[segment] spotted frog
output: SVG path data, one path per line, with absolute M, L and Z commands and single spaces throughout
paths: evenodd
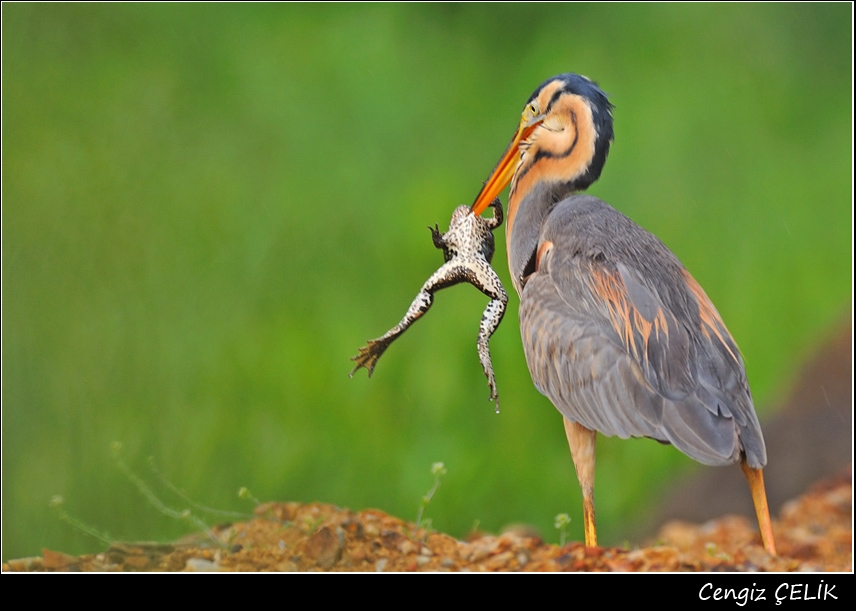
M 497 197 L 490 205 L 494 212 L 493 217 L 483 217 L 472 214 L 470 206 L 458 206 L 451 217 L 449 230 L 442 234 L 437 225 L 430 229 L 435 247 L 443 250 L 445 262 L 425 283 L 412 303 L 403 319 L 383 336 L 368 342 L 352 360 L 357 363 L 350 374 L 351 378 L 360 367 L 366 368 L 370 378 L 378 360 L 390 344 L 428 311 L 434 301 L 434 292 L 464 282 L 470 283 L 491 298 L 481 317 L 477 342 L 478 355 L 490 388 L 490 397 L 499 412 L 499 402 L 489 348 L 489 340 L 498 327 L 505 313 L 508 296 L 499 278 L 490 265 L 495 249 L 493 231 L 503 223 L 502 205 Z

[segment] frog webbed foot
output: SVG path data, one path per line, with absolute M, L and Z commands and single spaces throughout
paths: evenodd
M 368 372 L 368 377 L 372 377 L 371 376 L 378 360 L 389 346 L 390 342 L 382 340 L 369 340 L 366 346 L 359 348 L 358 354 L 350 359 L 357 363 L 349 375 L 351 378 L 359 368 L 366 368 Z

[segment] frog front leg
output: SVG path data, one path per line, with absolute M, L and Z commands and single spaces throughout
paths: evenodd
M 502 205 L 500 200 L 497 196 L 489 205 L 493 210 L 493 218 L 484 218 L 488 228 L 492 231 L 502 225 L 504 219 Z

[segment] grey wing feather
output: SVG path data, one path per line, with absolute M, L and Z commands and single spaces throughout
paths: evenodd
M 737 462 L 743 453 L 751 467 L 760 468 L 767 462 L 764 445 L 739 351 L 703 291 L 679 282 L 663 287 L 650 280 L 653 274 L 634 265 L 629 257 L 587 256 L 586 249 L 570 248 L 565 243 L 547 252 L 521 292 L 520 320 L 527 360 L 535 386 L 552 400 L 565 417 L 603 434 L 623 437 L 649 437 L 671 444 L 703 464 L 716 465 Z M 657 239 L 622 216 L 634 231 L 646 234 L 633 236 L 637 244 L 651 238 L 649 258 L 670 277 L 682 279 L 683 267 Z M 541 239 L 554 236 L 558 243 L 569 231 L 549 226 L 560 218 L 548 218 Z M 585 235 L 597 235 L 587 226 Z

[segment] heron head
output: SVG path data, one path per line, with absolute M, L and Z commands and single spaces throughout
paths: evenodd
M 553 192 L 560 195 L 586 189 L 598 178 L 605 163 L 613 136 L 612 106 L 606 95 L 594 82 L 583 76 L 567 72 L 547 80 L 537 88 L 524 106 L 519 125 L 508 147 L 482 189 L 472 207 L 473 213 L 480 214 L 510 182 L 509 213 L 510 219 L 515 206 L 537 185 L 548 183 Z

